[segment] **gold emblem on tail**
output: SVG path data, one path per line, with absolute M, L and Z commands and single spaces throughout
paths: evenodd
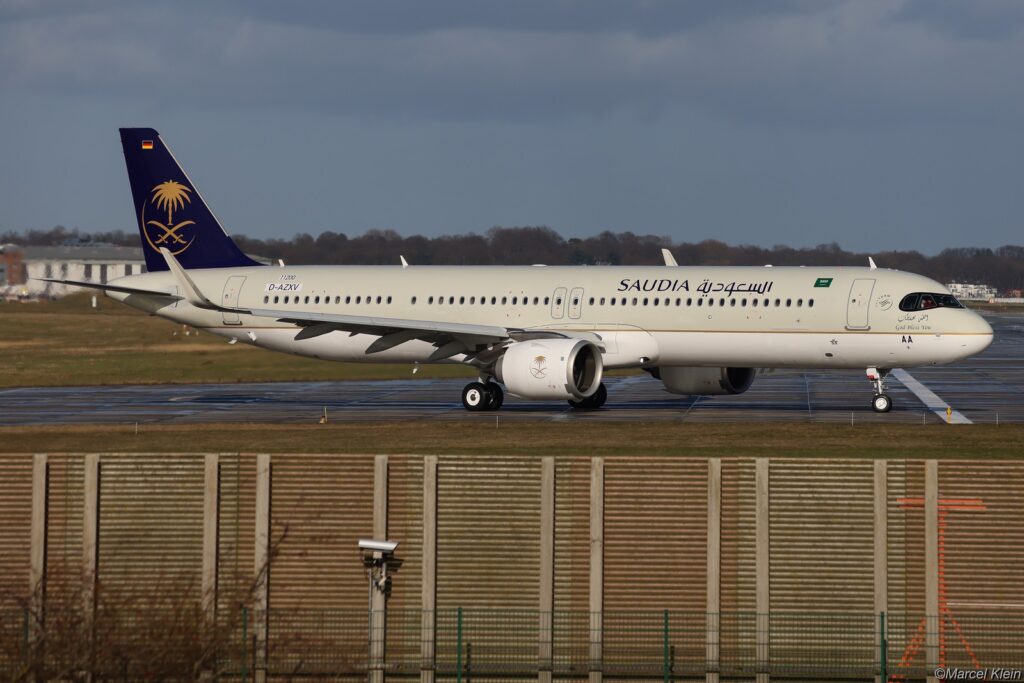
M 151 247 L 157 251 L 163 246 L 168 246 L 174 255 L 182 252 L 190 246 L 194 238 L 188 240 L 181 234 L 182 228 L 196 224 L 191 220 L 186 220 L 175 224 L 173 218 L 174 212 L 185 208 L 191 201 L 190 194 L 193 190 L 178 182 L 169 180 L 155 186 L 152 190 L 152 196 L 149 202 L 155 206 L 158 210 L 167 212 L 167 224 L 152 219 L 144 222 L 144 232 Z M 151 235 L 148 226 L 152 226 L 159 231 L 155 236 Z M 143 215 L 146 209 L 143 205 Z

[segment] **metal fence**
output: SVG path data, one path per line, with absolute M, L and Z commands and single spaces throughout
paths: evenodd
M 374 668 L 391 677 L 418 677 L 422 670 L 434 670 L 439 678 L 461 682 L 479 678 L 530 679 L 547 670 L 556 678 L 584 678 L 593 670 L 612 678 L 677 680 L 699 678 L 712 671 L 728 678 L 750 678 L 761 672 L 783 679 L 814 678 L 869 680 L 876 676 L 888 681 L 922 680 L 929 671 L 928 661 L 947 667 L 1024 669 L 1024 613 L 948 614 L 943 617 L 888 613 L 833 614 L 732 612 L 716 614 L 685 612 L 553 612 L 472 609 L 387 611 L 383 620 L 363 610 L 270 610 L 266 614 L 266 644 L 260 643 L 259 615 L 245 609 L 223 621 L 230 633 L 210 629 L 214 651 L 193 642 L 203 634 L 178 634 L 191 644 L 186 652 L 204 653 L 203 663 L 181 661 L 182 668 L 214 670 L 215 677 L 247 680 L 259 671 L 276 680 L 301 677 L 362 679 Z M 29 617 L 23 610 L 0 612 L 0 672 L 10 679 L 41 664 L 29 662 L 46 646 L 31 641 Z M 144 633 L 159 638 L 155 630 L 143 626 L 147 615 L 134 613 L 121 628 L 108 628 L 96 640 L 96 648 L 112 648 L 130 658 L 123 646 Z M 99 677 L 123 675 L 135 666 L 126 660 L 121 670 L 96 672 Z M 110 659 L 102 652 L 92 653 L 91 662 L 101 663 Z M 112 642 L 123 632 L 126 643 Z

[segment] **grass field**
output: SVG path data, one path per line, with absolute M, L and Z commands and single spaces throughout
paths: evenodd
M 257 349 L 243 344 L 229 345 L 225 339 L 189 329 L 140 312 L 101 296 L 96 310 L 91 308 L 89 294 L 77 294 L 54 302 L 0 303 L 0 352 L 2 360 L 0 387 L 181 383 L 383 379 L 408 378 L 474 377 L 472 370 L 457 365 L 424 365 L 414 377 L 411 365 L 388 365 L 327 362 Z
M 0 453 L 57 452 L 201 452 L 489 454 L 559 455 L 666 454 L 701 456 L 719 456 L 1012 459 L 1024 452 L 1024 426 L 855 426 L 804 424 L 738 424 L 716 425 L 645 423 L 504 422 L 497 420 L 470 420 L 454 422 L 417 421 L 390 423 L 284 425 L 278 424 L 140 425 L 137 434 L 134 425 L 73 425 L 0 428 Z

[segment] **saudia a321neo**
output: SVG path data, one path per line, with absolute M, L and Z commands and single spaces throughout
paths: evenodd
M 498 410 L 505 391 L 523 398 L 561 400 L 581 409 L 599 408 L 608 399 L 602 372 L 608 368 L 643 368 L 677 394 L 737 394 L 748 390 L 760 368 L 864 368 L 874 388 L 873 410 L 886 413 L 893 405 L 883 386 L 889 369 L 949 363 L 980 352 L 992 342 L 992 329 L 980 316 L 964 308 L 941 284 L 920 275 L 871 267 L 412 267 L 264 266 L 248 258 L 229 237 L 154 129 L 121 129 L 121 136 L 148 272 L 101 285 L 70 282 L 105 290 L 107 295 L 132 307 L 254 346 L 327 360 L 402 363 L 459 363 L 475 367 L 480 379 L 464 387 L 461 400 L 468 411 Z

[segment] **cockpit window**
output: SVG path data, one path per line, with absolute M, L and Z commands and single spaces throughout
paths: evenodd
M 915 311 L 946 307 L 951 308 L 965 308 L 953 295 L 938 293 L 912 293 L 905 296 L 901 301 L 899 307 L 903 311 Z

